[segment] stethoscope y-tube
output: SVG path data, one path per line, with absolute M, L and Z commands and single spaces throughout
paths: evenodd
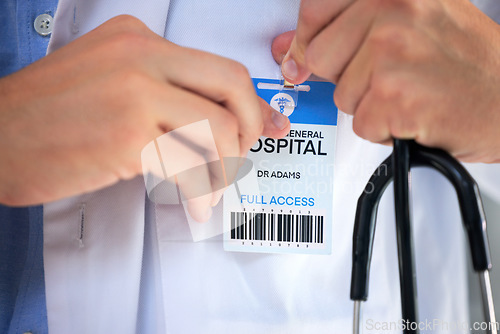
M 474 270 L 479 273 L 483 303 L 486 321 L 490 324 L 489 333 L 497 333 L 489 273 L 491 265 L 486 229 L 486 222 L 479 190 L 475 181 L 461 164 L 443 150 L 424 147 L 413 141 L 394 139 L 394 151 L 373 174 L 358 201 L 353 236 L 353 262 L 351 284 L 351 298 L 354 302 L 354 333 L 360 333 L 361 315 L 361 302 L 367 300 L 369 271 L 374 238 L 378 203 L 389 183 L 394 179 L 394 191 L 398 256 L 400 276 L 401 303 L 403 320 L 408 324 L 418 324 L 418 314 L 416 280 L 411 229 L 410 190 L 410 167 L 431 167 L 442 173 L 453 185 L 457 194 L 463 221 L 468 237 Z M 406 326 L 403 333 L 418 333 L 418 326 Z M 381 167 L 385 167 L 386 173 L 380 174 Z

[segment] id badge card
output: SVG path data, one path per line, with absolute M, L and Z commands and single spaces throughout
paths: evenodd
M 334 84 L 326 82 L 308 81 L 300 85 L 284 85 L 280 80 L 264 79 L 253 79 L 257 94 L 275 109 L 289 117 L 291 124 L 291 129 L 287 136 L 281 139 L 261 137 L 246 156 L 252 163 L 251 171 L 245 175 L 236 176 L 237 181 L 225 191 L 223 204 L 224 250 L 231 251 L 277 253 L 330 254 L 332 249 L 333 197 L 334 163 L 338 111 L 333 101 Z

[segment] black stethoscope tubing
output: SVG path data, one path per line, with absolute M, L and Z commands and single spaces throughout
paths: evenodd
M 418 324 L 416 277 L 413 252 L 413 241 L 411 233 L 410 188 L 410 167 L 431 167 L 442 173 L 453 185 L 457 194 L 464 226 L 467 232 L 474 270 L 479 273 L 483 303 L 486 320 L 489 324 L 490 333 L 497 334 L 496 325 L 489 273 L 491 265 L 486 229 L 486 221 L 479 190 L 475 181 L 461 164 L 443 150 L 424 147 L 411 140 L 394 139 L 394 151 L 374 172 L 358 201 L 353 236 L 353 262 L 351 282 L 351 298 L 354 302 L 354 333 L 360 333 L 361 313 L 361 302 L 368 299 L 368 280 L 375 229 L 378 205 L 381 197 L 390 182 L 394 179 L 394 190 L 398 257 L 400 278 L 401 303 L 403 320 L 408 324 Z M 418 333 L 418 327 L 407 326 L 403 333 Z M 382 169 L 386 170 L 386 174 L 379 174 Z

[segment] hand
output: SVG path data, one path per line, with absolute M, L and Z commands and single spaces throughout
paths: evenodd
M 390 143 L 392 138 L 413 139 L 424 145 L 443 148 L 463 161 L 500 162 L 500 137 L 497 132 L 500 125 L 500 27 L 466 0 L 341 0 L 337 1 L 319 0 L 302 0 L 296 34 L 282 66 L 283 75 L 291 82 L 300 83 L 312 73 L 336 82 L 335 101 L 340 109 L 354 116 L 353 125 L 354 131 L 363 138 L 380 143 Z M 283 40 L 291 38 L 281 36 L 275 44 L 284 44 Z
M 289 131 L 289 121 L 265 104 L 260 103 L 246 69 L 239 63 L 211 54 L 177 46 L 154 34 L 141 21 L 129 16 L 120 16 L 109 21 L 84 36 L 20 71 L 0 80 L 0 202 L 9 205 L 31 205 L 99 189 L 121 180 L 129 179 L 141 173 L 141 151 L 147 143 L 166 132 L 208 118 L 220 157 L 243 157 L 260 136 L 281 137 Z M 193 218 L 200 221 L 206 220 L 214 200 L 210 194 L 197 200 L 196 208 L 191 206 Z M 174 155 L 173 159 L 183 159 Z

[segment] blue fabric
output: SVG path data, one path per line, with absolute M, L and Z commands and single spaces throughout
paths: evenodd
M 41 206 L 26 208 L 13 208 L 0 205 L 0 333 L 21 333 L 29 331 L 35 334 L 48 333 L 47 322 L 43 265 L 43 210 Z M 44 56 L 49 42 L 49 38 L 38 35 L 34 29 L 33 23 L 36 17 L 43 13 L 54 15 L 58 0 L 38 0 L 34 1 L 0 0 L 0 20 L 3 30 L 0 36 L 0 78 L 18 70 Z
M 58 0 L 2 0 L 0 3 L 0 17 L 2 24 L 2 32 L 0 35 L 0 78 L 18 70 L 44 56 L 49 42 L 49 37 L 41 37 L 34 29 L 34 21 L 37 16 L 44 13 L 54 16 Z
M 12 208 L 0 205 L 0 333 L 23 333 L 29 330 L 34 333 L 48 333 L 45 300 L 45 294 L 43 264 L 43 210 L 41 206 L 26 208 Z
M 11 334 L 29 332 L 37 334 L 48 333 L 43 264 L 43 210 L 42 206 L 19 209 L 2 207 L 5 211 L 13 213 L 13 221 L 20 217 L 19 221 L 24 228 L 19 232 L 16 226 L 11 225 L 10 234 L 13 237 L 11 242 L 17 242 L 26 246 L 16 254 L 12 254 L 12 261 L 18 260 L 21 263 L 15 263 L 15 267 L 22 267 L 22 272 L 16 272 L 16 281 L 11 279 L 12 287 L 17 287 L 14 306 L 11 313 L 9 329 L 5 332 Z M 4 273 L 8 279 L 9 273 L 8 271 Z
M 17 208 L 17 209 L 0 206 L 0 333 L 6 333 L 10 325 L 10 321 L 14 311 L 16 299 L 19 291 L 19 285 L 22 276 L 27 255 L 29 228 L 29 210 L 25 208 Z

